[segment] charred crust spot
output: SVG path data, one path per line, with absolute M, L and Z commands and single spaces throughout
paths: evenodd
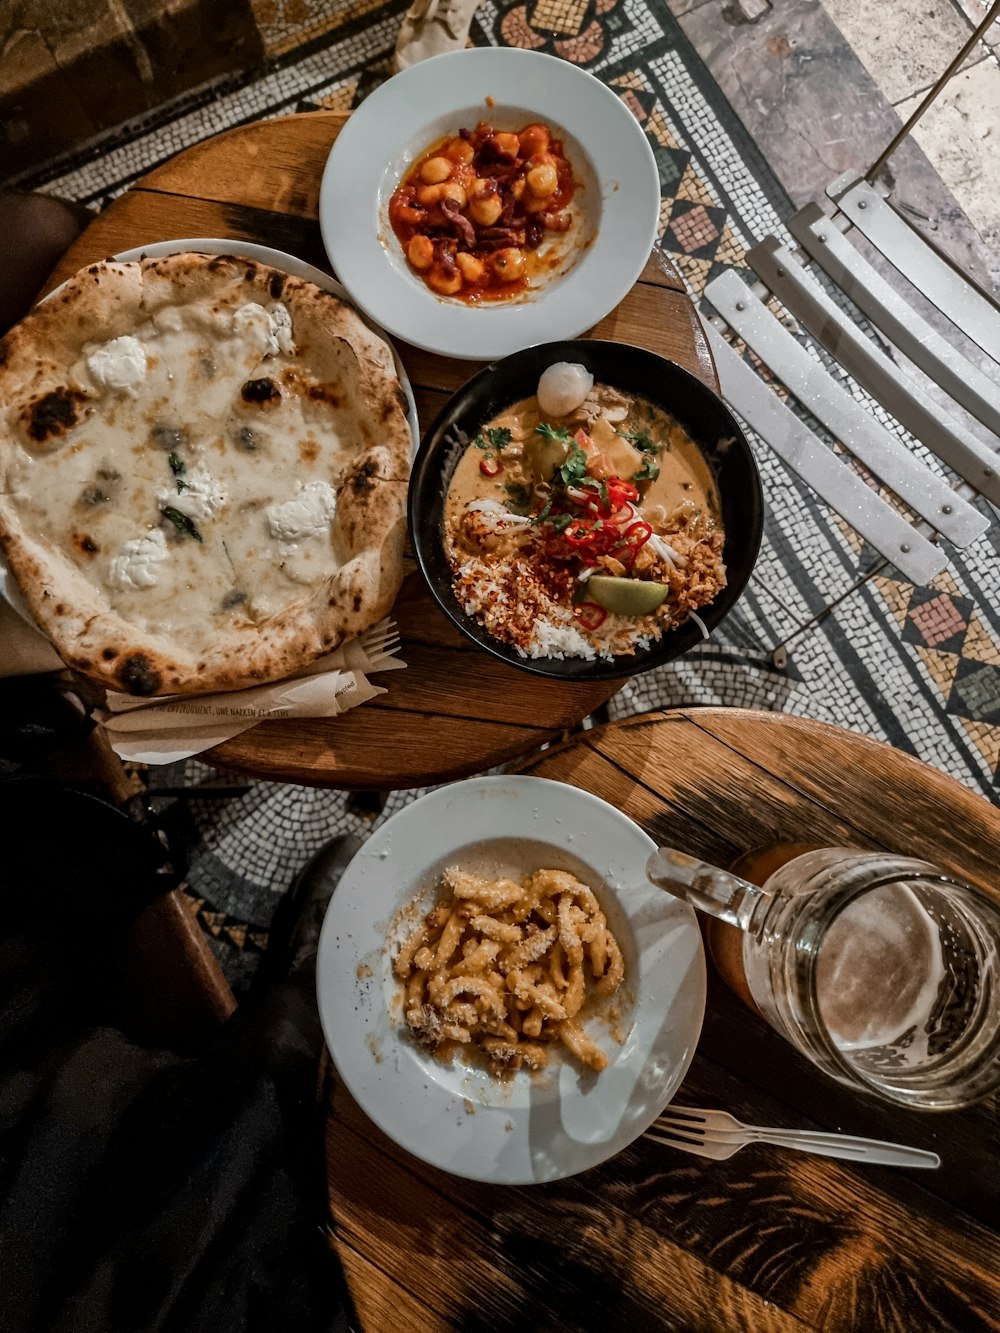
M 28 412 L 28 434 L 35 441 L 41 443 L 51 437 L 66 434 L 77 421 L 79 404 L 85 401 L 85 395 L 77 391 L 61 386 L 29 404 Z
M 299 458 L 304 462 L 315 462 L 319 455 L 320 449 L 316 441 L 310 440 L 300 441 L 298 448 Z
M 253 404 L 272 404 L 279 400 L 282 394 L 276 383 L 268 377 L 245 382 L 241 391 L 241 396 L 245 402 Z
M 353 610 L 356 612 L 360 611 L 362 603 L 362 597 L 360 593 L 355 593 L 353 599 Z
M 105 648 L 102 652 L 102 659 L 109 662 L 114 660 L 118 655 L 116 650 L 112 648 Z
M 313 384 L 308 387 L 306 392 L 309 399 L 326 403 L 335 408 L 340 406 L 341 400 L 339 396 L 325 386 L 320 384 Z
M 94 264 L 88 267 L 87 272 L 92 275 L 96 275 L 100 272 L 100 268 L 98 264 Z
M 142 696 L 154 694 L 160 687 L 162 682 L 161 676 L 147 657 L 140 653 L 126 658 L 117 671 L 117 679 L 128 693 Z
M 372 478 L 376 476 L 378 471 L 378 465 L 372 461 L 366 461 L 351 480 L 352 489 L 358 494 L 364 494 L 374 489 Z
M 255 266 L 247 266 L 245 273 L 245 280 L 248 282 L 252 282 L 255 280 L 257 271 Z
M 56 615 L 61 616 L 65 616 L 69 613 L 69 609 L 64 603 L 60 603 L 56 606 L 55 611 Z
M 409 411 L 409 402 L 405 393 L 398 381 L 394 386 L 393 390 L 397 405 L 405 416 Z
M 74 532 L 71 539 L 76 548 L 83 554 L 91 556 L 99 552 L 100 548 L 99 544 L 90 536 L 84 533 Z
M 272 298 L 276 299 L 280 298 L 284 288 L 285 282 L 285 275 L 276 272 L 271 275 L 269 283 L 269 291 Z

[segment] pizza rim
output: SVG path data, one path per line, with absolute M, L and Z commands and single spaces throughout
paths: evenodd
M 0 497 L 0 548 L 35 621 L 69 667 L 106 688 L 149 697 L 236 689 L 285 678 L 385 617 L 402 582 L 406 499 L 412 442 L 407 403 L 390 348 L 342 298 L 274 266 L 237 256 L 185 251 L 166 256 L 128 261 L 104 260 L 81 269 L 0 340 L 0 390 L 8 400 L 0 417 L 0 460 L 5 474 L 28 448 L 12 420 L 59 385 L 69 389 L 72 360 L 86 344 L 107 342 L 166 306 L 225 293 L 259 305 L 280 300 L 291 311 L 292 323 L 327 349 L 336 349 L 355 376 L 351 407 L 368 436 L 336 480 L 337 514 L 346 558 L 307 595 L 290 598 L 284 608 L 202 653 L 176 647 L 167 635 L 150 633 L 113 610 L 111 597 L 51 541 L 30 532 L 6 484 Z M 74 408 L 49 405 L 45 414 L 28 418 L 41 457 L 52 433 L 58 453 L 60 434 L 72 433 Z

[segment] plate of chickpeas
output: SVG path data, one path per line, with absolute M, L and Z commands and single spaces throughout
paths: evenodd
M 556 57 L 506 48 L 462 50 L 414 65 L 381 86 L 353 113 L 334 144 L 323 176 L 319 205 L 321 231 L 330 260 L 355 304 L 392 334 L 429 351 L 469 360 L 492 360 L 537 342 L 574 337 L 589 329 L 618 304 L 638 278 L 655 241 L 660 203 L 658 172 L 647 137 L 624 101 L 592 75 Z

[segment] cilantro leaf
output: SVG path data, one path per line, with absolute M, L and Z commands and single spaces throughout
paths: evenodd
M 653 459 L 651 455 L 647 454 L 644 458 L 642 468 L 634 474 L 632 480 L 636 482 L 649 481 L 655 481 L 659 475 L 660 471 L 659 467 Z
M 193 522 L 189 517 L 173 507 L 165 507 L 161 511 L 164 517 L 170 520 L 180 532 L 192 537 L 199 542 L 203 540 L 201 535 Z
M 570 434 L 567 428 L 555 428 L 543 422 L 536 426 L 536 432 L 546 438 L 556 440 L 563 443 L 568 443 L 570 439 Z
M 553 515 L 549 521 L 553 529 L 558 533 L 562 533 L 569 525 L 573 520 L 573 515 L 568 513 Z
M 565 486 L 579 484 L 585 476 L 587 461 L 587 455 L 579 445 L 573 443 L 563 464 L 556 470 Z
M 504 427 L 499 428 L 488 428 L 486 432 L 488 436 L 493 448 L 499 452 L 511 442 L 512 434 L 511 429 Z
M 486 451 L 492 451 L 493 445 L 485 440 L 482 433 L 478 433 L 473 442 L 474 447 Z

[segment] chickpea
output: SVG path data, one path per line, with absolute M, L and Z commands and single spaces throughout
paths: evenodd
M 493 136 L 493 141 L 499 153 L 508 154 L 513 157 L 517 157 L 520 150 L 520 143 L 516 134 L 503 132 L 496 132 Z
M 458 204 L 460 208 L 464 208 L 468 201 L 467 192 L 461 185 L 455 182 L 446 182 L 441 187 L 441 198 L 448 198 L 453 200 Z
M 443 295 L 455 295 L 461 290 L 463 283 L 462 275 L 459 271 L 451 272 L 447 270 L 440 264 L 435 264 L 431 269 L 427 278 L 428 285 L 436 292 Z
M 452 173 L 453 163 L 443 156 L 435 156 L 424 162 L 420 169 L 420 179 L 426 184 L 437 184 L 447 181 Z
M 523 177 L 517 176 L 510 184 L 511 194 L 515 201 L 521 200 L 525 193 L 526 189 L 526 183 Z
M 463 187 L 455 182 L 450 181 L 431 185 L 426 185 L 417 190 L 417 200 L 421 205 L 428 207 L 441 202 L 445 198 L 450 198 L 456 201 L 460 208 L 465 206 L 467 199 L 466 191 Z
M 474 284 L 482 281 L 485 271 L 484 264 L 476 257 L 465 252 L 458 252 L 454 259 L 466 283 Z
M 555 166 L 547 164 L 543 164 L 534 167 L 529 170 L 526 177 L 528 190 L 537 198 L 547 198 L 555 192 L 558 186 L 558 175 Z
M 429 237 L 419 233 L 410 239 L 407 249 L 407 254 L 410 264 L 418 270 L 427 270 L 431 265 L 434 258 L 433 245 Z
M 487 227 L 495 224 L 503 211 L 503 204 L 498 194 L 494 193 L 478 196 L 474 195 L 469 204 L 469 212 L 474 223 L 480 226 Z
M 469 142 L 459 137 L 452 139 L 444 149 L 444 155 L 453 162 L 461 164 L 467 164 L 471 162 L 474 156 L 474 150 Z
M 527 126 L 520 132 L 519 139 L 521 155 L 526 157 L 545 152 L 550 148 L 550 130 L 543 124 L 536 123 Z
M 492 261 L 495 274 L 504 282 L 511 282 L 516 281 L 524 275 L 525 259 L 520 249 L 516 247 L 507 247 L 494 253 Z

